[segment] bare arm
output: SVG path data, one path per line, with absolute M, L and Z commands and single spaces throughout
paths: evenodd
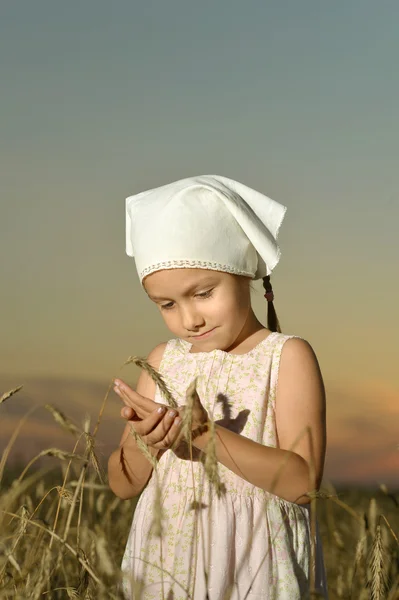
M 276 422 L 279 444 L 278 448 L 266 446 L 215 424 L 216 459 L 239 476 L 256 486 L 297 504 L 307 504 L 311 500 L 305 495 L 310 491 L 319 488 L 322 478 L 326 445 L 326 414 L 324 386 L 316 357 L 310 345 L 304 340 L 293 338 L 285 343 L 281 354 L 276 399 Z M 193 445 L 205 452 L 210 433 L 206 432 L 194 440 Z M 311 440 L 305 431 L 308 426 L 310 430 Z
M 109 486 L 115 495 L 123 499 L 130 499 L 140 494 L 148 482 L 152 473 L 153 467 L 138 448 L 134 439 L 130 432 L 130 424 L 128 421 L 122 435 L 119 446 L 110 456 L 108 462 L 108 472 Z M 136 389 L 138 393 L 150 399 L 154 400 L 156 387 L 154 382 L 146 371 L 142 370 L 137 385 Z M 153 349 L 147 358 L 147 362 L 158 371 L 166 345 L 166 343 L 161 343 Z M 149 447 L 149 451 L 156 457 L 160 456 L 161 450 Z

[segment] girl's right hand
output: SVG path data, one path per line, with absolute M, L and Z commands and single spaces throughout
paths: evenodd
M 124 419 L 128 420 L 147 445 L 159 450 L 164 450 L 170 448 L 177 439 L 181 431 L 182 421 L 175 409 L 169 409 L 165 406 L 159 405 L 157 409 L 150 413 L 147 417 L 140 419 L 135 411 L 131 407 L 125 406 L 121 409 L 121 415 Z

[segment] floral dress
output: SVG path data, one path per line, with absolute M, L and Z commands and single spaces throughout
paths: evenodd
M 218 471 L 223 490 L 218 494 L 205 471 L 204 454 L 193 447 L 192 461 L 185 450 L 175 453 L 169 450 L 164 453 L 137 503 L 122 563 L 124 596 L 129 600 L 268 600 L 297 600 L 309 597 L 310 573 L 312 568 L 316 588 L 321 598 L 328 598 L 321 540 L 317 520 L 312 543 L 310 505 L 298 505 L 254 486 L 218 462 Z M 179 338 L 168 340 L 159 370 L 178 404 L 186 405 L 186 390 L 198 374 L 197 390 L 202 403 L 212 418 L 221 425 L 264 445 L 278 447 L 275 414 L 275 401 L 280 357 L 285 341 L 293 336 L 273 332 L 245 355 L 232 354 L 218 349 L 208 352 L 190 353 L 191 343 Z M 157 385 L 155 402 L 166 403 Z M 312 567 L 311 554 L 312 544 L 315 558 Z

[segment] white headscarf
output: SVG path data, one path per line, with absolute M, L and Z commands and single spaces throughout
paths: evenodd
M 177 268 L 197 268 L 222 271 L 258 279 L 270 274 L 279 261 L 281 253 L 277 243 L 278 232 L 286 211 L 286 207 L 239 182 L 218 175 L 203 175 L 184 179 L 128 197 L 126 201 L 126 253 L 134 258 L 141 285 L 146 276 L 158 270 Z

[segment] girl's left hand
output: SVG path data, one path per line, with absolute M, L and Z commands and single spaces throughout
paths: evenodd
M 124 413 L 124 407 L 121 412 L 123 417 L 132 419 L 135 414 L 141 419 L 145 418 L 154 411 L 158 407 L 166 405 L 157 403 L 150 399 L 141 395 L 127 385 L 126 383 L 119 379 L 114 379 L 114 390 L 128 407 L 133 411 L 128 415 Z M 194 393 L 194 397 L 192 415 L 192 431 L 201 430 L 208 423 L 209 419 L 208 413 L 202 404 L 196 390 L 194 391 L 195 382 L 194 380 L 187 390 L 186 397 Z M 182 418 L 187 407 L 185 404 L 176 408 L 179 414 Z
M 157 408 L 166 405 L 157 403 L 150 399 L 139 394 L 120 379 L 114 379 L 114 390 L 125 404 L 125 405 L 131 409 L 130 413 L 136 415 L 139 419 L 143 419 L 156 410 Z M 121 408 L 121 415 L 126 418 L 129 416 L 125 412 L 125 408 Z

